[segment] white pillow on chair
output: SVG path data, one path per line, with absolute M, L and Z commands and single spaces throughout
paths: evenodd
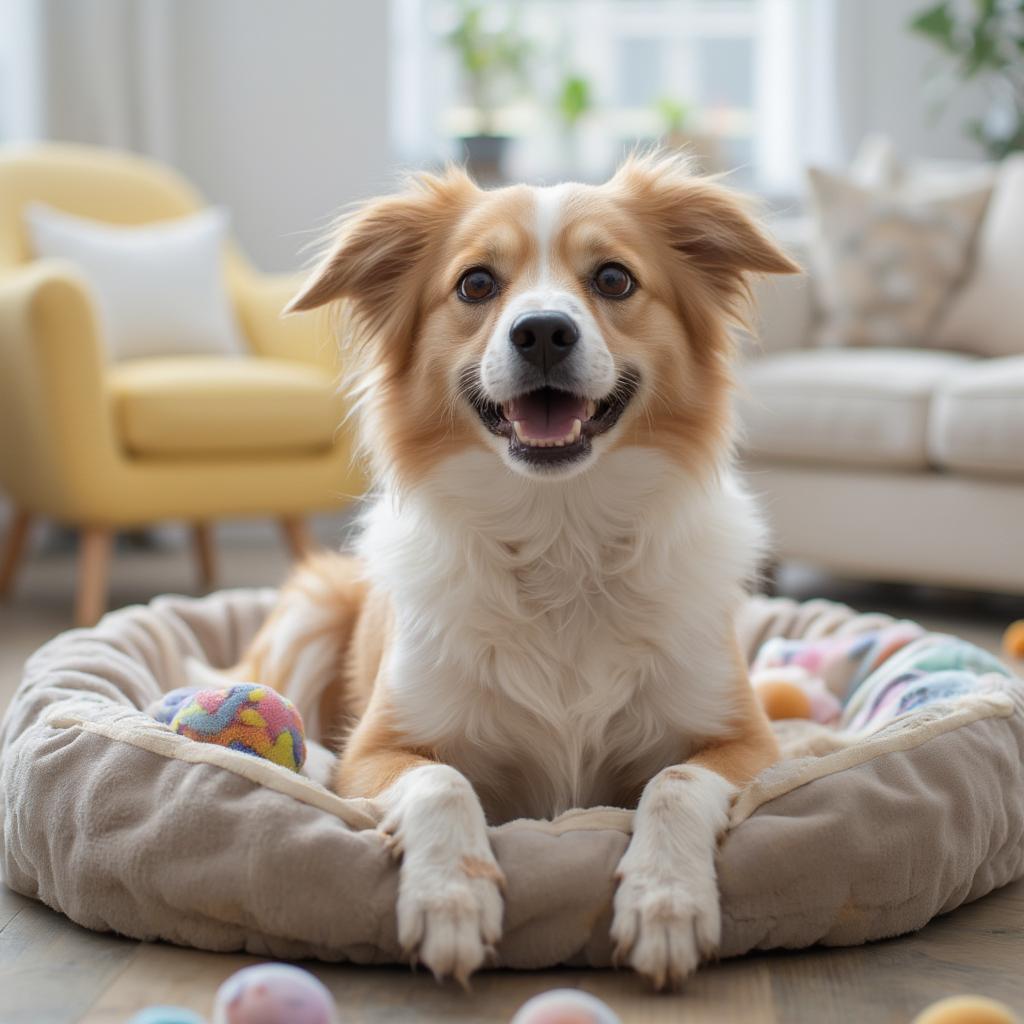
M 40 203 L 30 203 L 25 214 L 30 239 L 36 258 L 65 259 L 76 265 L 88 283 L 98 311 L 101 330 L 111 360 L 190 354 L 243 355 L 247 348 L 234 315 L 224 279 L 224 251 L 228 221 L 226 212 L 215 207 L 178 219 L 135 226 L 114 225 L 75 216 Z

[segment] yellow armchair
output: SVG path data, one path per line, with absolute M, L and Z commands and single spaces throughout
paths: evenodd
M 181 216 L 202 206 L 194 192 L 170 170 L 138 157 L 80 146 L 46 145 L 0 153 L 0 485 L 14 501 L 14 516 L 0 564 L 0 597 L 10 592 L 33 519 L 46 518 L 79 528 L 81 540 L 75 619 L 81 624 L 94 622 L 105 608 L 109 560 L 115 531 L 170 519 L 191 522 L 204 585 L 212 583 L 213 568 L 209 524 L 215 519 L 264 516 L 280 519 L 293 554 L 309 546 L 302 517 L 309 512 L 339 507 L 362 492 L 366 483 L 352 462 L 349 436 L 340 426 L 345 413 L 335 385 L 338 367 L 324 322 L 309 313 L 282 319 L 279 313 L 298 286 L 295 279 L 257 273 L 234 248 L 225 254 L 227 278 L 239 323 L 251 349 L 251 358 L 184 356 L 109 363 L 88 290 L 72 264 L 31 259 L 22 216 L 25 203 L 36 199 L 78 215 L 119 223 L 142 223 Z

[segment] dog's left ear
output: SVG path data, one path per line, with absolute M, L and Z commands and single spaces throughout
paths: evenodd
M 655 153 L 628 158 L 613 180 L 626 192 L 638 215 L 647 220 L 652 230 L 661 233 L 670 248 L 689 266 L 702 273 L 713 287 L 731 299 L 746 292 L 749 274 L 798 274 L 802 269 L 783 252 L 758 224 L 743 197 L 713 180 L 693 174 L 686 160 L 679 156 Z

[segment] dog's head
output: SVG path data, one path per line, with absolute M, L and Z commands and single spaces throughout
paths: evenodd
M 713 464 L 728 443 L 732 324 L 743 317 L 750 274 L 794 272 L 798 269 L 758 228 L 734 193 L 711 181 L 693 176 L 677 157 L 632 157 L 607 184 L 481 190 L 461 171 L 418 176 L 406 192 L 367 203 L 344 221 L 331 250 L 289 308 L 303 311 L 340 300 L 346 363 L 362 405 L 364 440 L 382 468 L 406 481 L 422 475 L 441 459 L 471 446 L 487 446 L 513 470 L 526 476 L 556 481 L 597 464 L 604 452 L 623 446 L 654 448 L 692 469 Z

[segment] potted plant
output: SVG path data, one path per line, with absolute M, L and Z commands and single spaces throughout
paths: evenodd
M 458 22 L 445 39 L 458 58 L 468 98 L 474 110 L 476 122 L 475 131 L 461 137 L 469 168 L 481 181 L 499 180 L 509 139 L 498 133 L 495 116 L 501 87 L 521 87 L 529 45 L 512 24 L 501 28 L 491 27 L 486 3 L 462 2 Z
M 556 107 L 562 130 L 564 153 L 563 157 L 566 173 L 574 172 L 578 162 L 578 132 L 581 121 L 594 106 L 591 85 L 585 77 L 577 73 L 568 73 L 561 82 L 556 98 Z
M 663 126 L 663 133 L 667 144 L 671 145 L 684 144 L 687 138 L 685 134 L 691 113 L 689 105 L 670 96 L 664 96 L 656 101 L 655 108 Z
M 722 159 L 718 141 L 712 134 L 696 131 L 694 124 L 694 111 L 692 106 L 671 96 L 662 96 L 654 105 L 661 127 L 660 143 L 668 148 L 686 151 L 694 160 L 701 173 L 713 173 L 722 169 Z
M 1024 0 L 976 0 L 969 4 L 959 0 L 943 0 L 924 9 L 910 21 L 910 29 L 928 38 L 953 60 L 952 74 L 955 80 L 965 81 L 978 80 L 985 86 L 991 98 L 991 105 L 985 118 L 970 120 L 965 127 L 969 135 L 981 144 L 990 158 L 999 159 L 1014 151 L 1024 150 Z

